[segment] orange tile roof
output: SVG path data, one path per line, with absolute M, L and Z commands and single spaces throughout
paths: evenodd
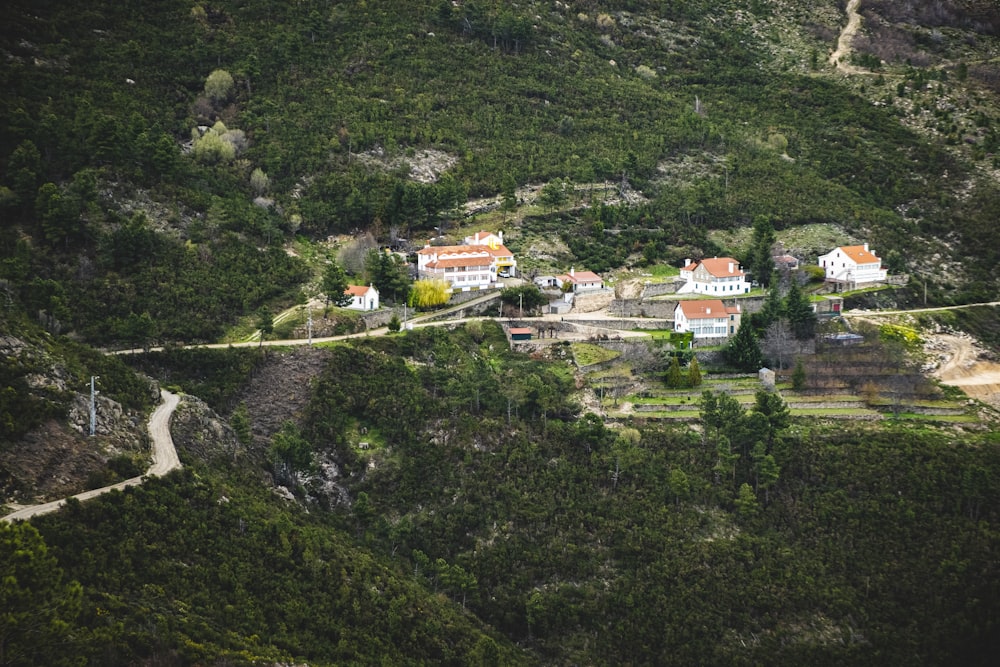
M 716 277 L 726 277 L 741 276 L 745 273 L 739 269 L 739 263 L 736 259 L 729 257 L 703 259 L 700 263 L 704 265 L 707 271 L 712 275 Z M 732 264 L 732 270 L 730 270 L 730 264 Z
M 857 264 L 868 264 L 880 262 L 880 258 L 870 251 L 863 245 L 855 246 L 842 246 L 838 248 Z
M 366 295 L 371 288 L 371 286 L 348 285 L 348 286 L 344 293 L 353 296 L 362 296 Z
M 423 248 L 417 252 L 420 254 L 427 255 L 440 254 L 471 253 L 479 254 L 490 251 L 488 246 L 464 245 L 458 245 L 454 246 L 431 246 Z
M 728 310 L 721 300 L 683 300 L 678 302 L 680 308 L 687 319 L 723 318 L 730 314 Z
M 442 268 L 475 267 L 487 267 L 491 264 L 488 258 L 480 256 L 481 257 L 466 257 L 441 259 L 427 263 L 424 267 L 429 269 Z
M 509 333 L 513 335 L 516 334 L 531 334 L 533 333 L 532 329 L 528 328 L 523 328 L 513 327 L 509 329 Z

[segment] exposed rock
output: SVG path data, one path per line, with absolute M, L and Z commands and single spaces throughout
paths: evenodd
M 258 468 L 264 463 L 263 452 L 242 445 L 230 425 L 203 401 L 197 397 L 185 395 L 171 421 L 171 434 L 181 457 L 188 456 L 207 462 L 223 460 L 235 463 L 244 462 Z

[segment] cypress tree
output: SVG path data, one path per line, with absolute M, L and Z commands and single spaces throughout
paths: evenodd
M 671 388 L 676 388 L 682 386 L 682 375 L 678 358 L 677 356 L 672 356 L 671 364 L 667 372 L 665 380 L 667 386 Z
M 702 382 L 702 377 L 696 355 L 692 356 L 688 369 L 688 385 L 691 387 L 698 387 Z

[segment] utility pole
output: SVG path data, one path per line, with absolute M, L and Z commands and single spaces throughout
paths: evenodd
M 311 310 L 309 307 L 308 312 L 307 328 L 308 334 L 308 343 L 311 347 L 313 340 L 313 320 Z
M 90 436 L 94 436 L 96 429 L 96 396 L 98 392 L 95 389 L 95 382 L 100 376 L 91 376 L 90 387 Z
M 519 315 L 520 319 L 523 319 L 523 293 L 519 295 Z

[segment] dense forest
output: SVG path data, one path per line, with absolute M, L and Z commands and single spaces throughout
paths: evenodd
M 50 665 L 71 654 L 95 664 L 242 664 L 254 660 L 297 660 L 315 664 L 761 664 L 990 664 L 997 648 L 997 494 L 1000 490 L 1000 451 L 995 432 L 928 425 L 853 426 L 792 420 L 780 398 L 762 391 L 747 409 L 725 394 L 704 394 L 699 429 L 642 422 L 610 428 L 593 415 L 578 417 L 564 360 L 529 359 L 506 349 L 499 326 L 476 324 L 450 331 L 428 329 L 331 348 L 302 420 L 288 422 L 271 440 L 264 468 L 182 450 L 187 470 L 157 481 L 4 530 L 3 542 L 33 541 L 48 595 L 63 603 L 39 648 Z M 322 482 L 332 461 L 353 502 L 333 503 Z M 261 474 L 273 475 L 298 501 L 277 500 L 260 484 Z M 174 365 L 177 383 L 199 371 Z M 214 351 L 220 362 L 234 352 Z
M 894 274 L 919 275 L 924 302 L 948 304 L 996 300 L 1000 242 L 999 25 L 990 0 L 862 2 L 863 27 L 845 64 L 826 61 L 846 20 L 842 1 L 804 0 L 461 1 L 305 0 L 6 1 L 0 7 L 0 455 L 82 424 L 83 387 L 98 376 L 101 399 L 120 407 L 122 424 L 140 433 L 156 398 L 151 379 L 187 394 L 173 429 L 185 470 L 24 523 L 0 523 L 0 665 L 482 664 L 787 665 L 992 664 L 999 650 L 1000 446 L 995 423 L 851 422 L 793 418 L 779 395 L 761 392 L 748 405 L 709 390 L 700 397 L 698 420 L 674 424 L 633 417 L 606 422 L 584 406 L 568 343 L 531 356 L 511 351 L 499 325 L 484 321 L 338 343 L 316 351 L 315 372 L 300 383 L 304 403 L 275 428 L 250 412 L 246 401 L 288 351 L 185 349 L 179 344 L 227 340 L 235 329 L 273 329 L 272 313 L 316 295 L 325 259 L 355 238 L 408 251 L 446 230 L 479 223 L 479 198 L 497 199 L 496 218 L 516 252 L 528 236 L 566 247 L 559 261 L 600 272 L 678 263 L 685 258 L 739 253 L 720 235 L 765 228 L 781 233 L 820 223 L 877 247 Z M 396 306 L 410 286 L 403 259 L 375 252 L 337 279 L 392 284 L 384 299 Z M 926 325 L 966 329 L 996 348 L 996 308 L 926 316 Z M 130 450 L 117 478 L 139 473 L 142 456 Z M 0 487 L 17 491 L 13 473 L 0 465 Z M 118 346 L 147 349 L 132 357 L 102 354 Z M 528 187 L 541 190 L 537 204 L 517 200 Z

